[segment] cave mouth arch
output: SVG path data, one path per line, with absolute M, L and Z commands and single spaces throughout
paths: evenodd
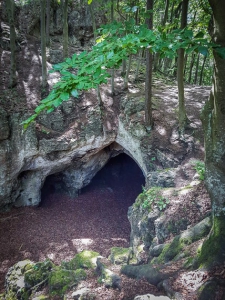
M 136 162 L 128 155 L 124 153 L 121 153 L 117 155 L 110 158 L 106 163 L 95 175 L 91 180 L 89 184 L 84 187 L 80 189 L 79 193 L 78 198 L 82 195 L 88 194 L 89 196 L 92 192 L 99 193 L 100 197 L 104 190 L 106 192 L 110 192 L 110 196 L 123 205 L 128 207 L 132 205 L 145 184 L 145 178 L 142 171 Z M 69 192 L 67 187 L 65 186 L 63 176 L 63 171 L 46 177 L 44 184 L 41 191 L 41 199 L 40 206 L 44 205 L 48 200 L 49 197 L 55 194 L 57 199 L 61 195 Z
M 59 173 L 48 177 L 42 189 L 42 195 L 48 198 L 42 200 L 39 207 L 40 211 L 51 221 L 51 225 L 54 229 L 54 237 L 50 236 L 54 242 L 56 240 L 61 242 L 61 239 L 67 239 L 68 246 L 72 252 L 74 251 L 79 252 L 85 249 L 95 251 L 108 258 L 112 247 L 119 247 L 128 248 L 130 244 L 131 227 L 127 216 L 129 207 L 134 203 L 137 196 L 142 190 L 142 187 L 145 183 L 145 178 L 140 168 L 137 164 L 129 155 L 122 153 L 115 156 L 116 152 L 108 152 L 110 158 L 100 170 L 95 174 L 90 183 L 81 189 L 77 197 L 71 197 L 66 190 L 60 190 L 58 186 L 63 175 Z M 56 188 L 54 188 L 54 180 L 56 180 Z M 106 153 L 109 150 L 105 149 Z
M 109 160 L 104 166 L 93 178 L 90 184 L 80 190 L 82 195 L 88 191 L 92 191 L 95 189 L 105 189 L 114 194 L 116 201 L 121 202 L 128 207 L 133 204 L 138 194 L 142 192 L 142 188 L 145 184 L 145 178 L 141 170 L 135 161 L 128 155 L 124 153 L 120 154 L 109 159 Z

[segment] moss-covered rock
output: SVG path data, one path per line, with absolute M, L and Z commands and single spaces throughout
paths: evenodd
M 47 279 L 50 273 L 54 266 L 54 265 L 50 260 L 46 260 L 42 262 L 39 262 L 33 265 L 25 272 L 24 277 L 26 287 L 29 288 L 34 286 L 46 280 L 47 282 Z
M 215 216 L 213 220 L 213 226 L 209 236 L 205 241 L 202 246 L 201 250 L 198 255 L 197 259 L 197 263 L 198 267 L 209 267 L 213 265 L 214 264 L 224 262 L 225 252 L 225 221 L 224 217 L 217 217 Z
M 96 271 L 99 276 L 99 281 L 100 283 L 104 283 L 105 287 L 110 288 L 116 288 L 121 289 L 121 280 L 120 276 L 119 276 L 110 270 L 108 267 L 110 267 L 110 263 L 107 259 L 102 257 L 98 257 L 97 262 L 97 266 Z
M 129 261 L 130 253 L 130 249 L 128 248 L 117 247 L 113 247 L 112 249 L 111 247 L 111 253 L 109 257 L 110 261 L 114 264 L 118 264 L 117 265 L 121 264 L 125 264 Z
M 196 241 L 201 239 L 206 236 L 209 232 L 211 227 L 211 218 L 207 217 L 199 223 L 197 224 L 193 227 L 185 231 L 181 234 L 176 236 L 171 243 L 165 244 L 165 245 L 162 252 L 158 257 L 153 259 L 151 263 L 158 263 L 160 264 L 168 262 L 172 260 L 179 255 L 179 253 L 185 249 L 185 246 L 189 245 Z M 183 257 L 187 254 L 188 256 L 188 253 L 183 252 Z
M 69 270 L 63 269 L 59 267 L 56 267 L 50 274 L 48 283 L 49 285 L 49 289 L 52 296 L 56 295 L 61 296 L 63 296 L 68 289 L 75 285 L 80 281 L 85 279 L 86 277 L 86 272 L 82 269 L 78 269 L 74 271 L 73 270 Z
M 74 270 L 82 268 L 89 269 L 94 269 L 96 266 L 97 257 L 99 256 L 99 253 L 92 251 L 85 250 L 75 255 L 75 256 L 71 261 L 67 262 L 63 262 L 62 265 L 65 269 L 70 270 Z
M 28 300 L 30 293 L 30 292 L 26 287 L 24 277 L 24 273 L 34 265 L 33 261 L 28 260 L 24 260 L 17 263 L 9 269 L 6 275 L 6 292 L 5 299 L 10 300 L 19 299 Z
M 123 274 L 124 274 L 129 277 L 134 278 L 140 279 L 145 278 L 149 283 L 157 286 L 159 283 L 172 275 L 172 273 L 166 273 L 164 274 L 160 272 L 157 268 L 155 268 L 148 264 L 143 265 L 137 266 L 127 265 L 122 267 L 121 272 Z

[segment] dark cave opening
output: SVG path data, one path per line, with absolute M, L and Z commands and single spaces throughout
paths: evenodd
M 135 161 L 131 157 L 124 153 L 123 153 L 111 158 L 101 170 L 95 175 L 90 184 L 80 190 L 78 198 L 82 196 L 89 195 L 94 192 L 95 193 L 100 193 L 100 198 L 103 191 L 107 192 L 119 203 L 123 206 L 128 207 L 133 204 L 138 194 L 142 192 L 142 188 L 145 184 L 145 178 L 142 171 Z M 42 206 L 49 202 L 49 196 L 52 200 L 53 196 L 57 198 L 68 192 L 65 187 L 63 183 L 63 178 L 62 173 L 57 173 L 47 177 L 41 191 L 41 201 L 40 206 Z
M 111 158 L 107 163 L 94 177 L 89 185 L 85 187 L 81 190 L 81 195 L 91 191 L 98 189 L 105 189 L 109 191 L 114 194 L 116 201 L 122 203 L 127 207 L 133 204 L 138 194 L 142 192 L 142 188 L 145 184 L 145 179 L 143 174 L 141 170 L 135 161 L 131 157 L 124 153 L 123 153 Z

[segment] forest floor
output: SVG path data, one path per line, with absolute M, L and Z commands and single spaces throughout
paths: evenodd
M 48 194 L 48 198 L 37 208 L 15 208 L 8 212 L 0 213 L 0 292 L 4 290 L 4 278 L 8 268 L 20 260 L 28 258 L 34 261 L 44 260 L 46 258 L 52 259 L 54 263 L 59 264 L 64 260 L 69 260 L 77 253 L 85 249 L 90 249 L 98 252 L 103 256 L 108 257 L 111 247 L 129 247 L 130 225 L 127 218 L 128 207 L 133 204 L 135 198 L 141 191 L 142 181 L 130 178 L 121 177 L 116 179 L 110 179 L 114 186 L 104 185 L 101 180 L 88 188 L 77 199 L 71 199 L 67 195 L 57 194 Z M 22 46 L 17 55 L 18 85 L 10 91 L 7 86 L 9 76 L 10 52 L 0 49 L 1 60 L 0 65 L 0 75 L 1 79 L 0 90 L 0 105 L 9 112 L 27 111 L 32 112 L 41 98 L 40 84 L 41 80 L 40 44 L 34 39 L 30 37 L 28 43 Z M 163 133 L 171 132 L 173 127 L 177 127 L 177 89 L 174 80 L 155 75 L 153 88 L 155 129 Z M 97 300 L 106 300 L 133 299 L 135 295 L 151 293 L 156 295 L 161 294 L 159 290 L 144 280 L 129 279 L 122 274 L 122 290 L 107 289 L 94 278 L 90 278 L 85 284 L 97 294 Z M 209 94 L 210 88 L 186 85 L 185 90 L 188 117 L 191 121 L 191 126 L 188 134 L 193 134 L 196 142 L 196 146 L 199 150 L 197 159 L 203 159 L 204 155 L 203 136 L 200 119 L 200 112 Z M 175 204 L 170 206 L 168 212 L 173 215 L 175 210 L 177 216 L 184 214 L 190 214 L 190 225 L 194 225 L 210 211 L 210 199 L 203 183 L 198 188 L 192 189 L 179 199 L 181 204 L 177 205 L 171 200 Z M 191 273 L 186 271 L 187 277 L 183 276 L 185 271 L 180 269 L 177 278 L 173 283 L 175 289 L 179 290 L 184 296 L 184 300 L 195 299 L 193 292 L 196 280 L 201 277 L 203 281 L 215 274 L 223 278 L 224 265 L 210 273 L 199 274 L 195 272 Z M 130 95 L 143 92 L 144 82 L 143 72 L 138 82 L 130 82 L 128 91 Z M 128 92 L 122 91 L 122 77 L 117 77 L 116 82 L 116 99 Z M 51 74 L 49 81 L 50 87 L 57 79 L 57 75 Z M 201 214 L 196 208 L 199 201 L 201 204 Z M 176 267 L 175 265 L 168 265 L 168 269 Z M 48 64 L 49 70 L 52 65 Z M 218 300 L 221 294 L 218 294 Z

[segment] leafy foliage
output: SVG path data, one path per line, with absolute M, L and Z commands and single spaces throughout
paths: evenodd
M 35 110 L 35 114 L 23 122 L 25 130 L 29 125 L 41 112 L 45 110 L 49 113 L 59 106 L 64 101 L 69 100 L 71 96 L 78 97 L 81 92 L 98 86 L 103 83 L 107 83 L 107 78 L 111 76 L 106 69 L 117 68 L 122 64 L 122 61 L 131 55 L 137 53 L 142 47 L 153 53 L 159 53 L 161 57 L 165 57 L 172 58 L 177 56 L 177 50 L 182 48 L 189 52 L 194 51 L 199 52 L 204 55 L 208 55 L 208 49 L 213 48 L 220 49 L 218 45 L 208 42 L 201 33 L 194 35 L 192 31 L 187 29 L 177 29 L 167 33 L 162 29 L 151 31 L 144 25 L 136 26 L 133 20 L 125 22 L 125 27 L 119 22 L 115 22 L 103 26 L 98 30 L 98 34 L 102 36 L 96 40 L 98 41 L 89 52 L 85 51 L 79 54 L 75 54 L 70 58 L 66 58 L 64 62 L 54 65 L 51 72 L 59 72 L 61 76 L 60 81 L 55 84 L 51 92 L 45 99 L 41 100 L 40 104 Z M 220 54 L 225 56 L 224 52 L 220 50 Z
M 143 186 L 143 191 L 138 197 L 139 202 L 141 199 L 141 207 L 145 209 L 152 210 L 154 206 L 157 206 L 160 211 L 164 210 L 169 203 L 169 199 L 165 198 L 162 194 L 162 189 L 159 187 L 153 187 L 149 189 L 145 189 Z
M 194 167 L 194 168 L 197 172 L 199 176 L 200 180 L 204 180 L 205 178 L 205 166 L 204 162 L 200 161 L 196 161 Z

